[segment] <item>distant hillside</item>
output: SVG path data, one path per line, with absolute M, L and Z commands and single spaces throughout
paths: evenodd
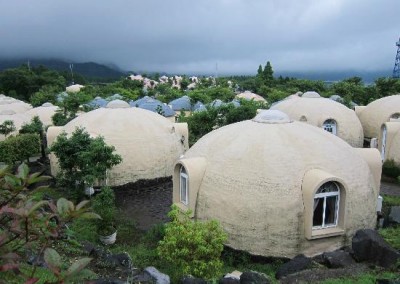
M 73 63 L 72 61 L 73 65 L 73 72 L 89 78 L 103 78 L 107 79 L 111 78 L 116 79 L 126 75 L 126 73 L 122 71 L 100 64 L 92 62 L 82 63 Z M 67 62 L 62 60 L 52 59 L 29 59 L 30 66 L 37 66 L 42 65 L 50 69 L 53 69 L 59 71 L 70 71 L 69 67 L 71 62 Z M 27 65 L 28 59 L 0 59 L 0 71 L 11 68 L 14 68 L 26 63 Z

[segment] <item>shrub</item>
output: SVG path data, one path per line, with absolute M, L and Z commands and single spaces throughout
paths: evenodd
M 182 213 L 176 205 L 173 205 L 171 210 L 168 215 L 171 219 L 170 223 L 166 224 L 165 229 L 165 236 L 159 243 L 157 250 L 160 257 L 175 266 L 173 278 L 177 278 L 182 276 L 191 274 L 192 276 L 208 279 L 212 279 L 220 275 L 223 263 L 220 258 L 223 248 L 223 243 L 227 237 L 217 221 L 213 220 L 206 222 L 191 221 L 190 212 Z
M 116 213 L 115 196 L 113 189 L 107 186 L 104 186 L 98 195 L 95 196 L 92 202 L 92 207 L 95 213 L 96 213 L 102 217 L 102 220 L 98 220 L 98 230 L 100 234 L 104 236 L 109 235 L 113 232 L 115 217 Z
M 8 137 L 6 140 L 0 142 L 0 156 L 1 161 L 7 164 L 12 165 L 18 161 L 22 161 L 27 160 L 31 157 L 39 153 L 40 153 L 40 149 L 41 145 L 39 135 L 35 134 L 20 134 L 20 135 Z
M 392 159 L 391 159 L 384 161 L 382 171 L 385 176 L 396 178 L 400 176 L 400 165 L 399 165 Z

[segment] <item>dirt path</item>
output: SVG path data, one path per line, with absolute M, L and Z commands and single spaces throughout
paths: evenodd
M 400 196 L 400 184 L 391 183 L 384 181 L 382 181 L 381 184 L 380 193 L 381 193 L 394 196 Z

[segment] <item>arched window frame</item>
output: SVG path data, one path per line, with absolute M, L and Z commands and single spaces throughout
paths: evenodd
M 322 127 L 324 130 L 329 132 L 335 135 L 337 135 L 337 124 L 336 120 L 332 119 L 328 119 L 324 121 Z
M 184 205 L 188 205 L 189 201 L 189 178 L 185 169 L 184 166 L 181 166 L 180 169 L 180 181 L 179 185 L 180 191 L 180 202 L 184 204 Z
M 340 188 L 336 182 L 329 181 L 321 185 L 317 191 L 314 196 L 313 219 L 313 230 L 320 229 L 335 227 L 338 225 L 339 214 L 340 208 Z M 322 214 L 320 224 L 315 225 L 316 214 Z M 333 213 L 333 222 L 327 222 L 328 217 L 327 215 Z M 333 204 L 334 208 L 328 208 L 333 206 Z M 315 211 L 318 209 L 319 212 Z

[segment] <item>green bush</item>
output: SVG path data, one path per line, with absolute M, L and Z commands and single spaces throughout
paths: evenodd
M 212 279 L 220 276 L 221 271 L 223 264 L 220 258 L 223 248 L 223 244 L 227 237 L 217 221 L 213 220 L 206 222 L 191 221 L 190 212 L 182 213 L 176 205 L 172 205 L 172 209 L 168 214 L 172 221 L 165 225 L 165 236 L 159 243 L 157 250 L 160 257 L 175 267 L 172 277 L 176 279 L 185 275 L 191 275 L 206 279 Z
M 382 173 L 387 176 L 389 177 L 398 178 L 400 175 L 400 165 L 399 165 L 392 159 L 388 159 L 390 160 L 386 160 L 383 164 Z
M 115 224 L 116 209 L 115 200 L 115 194 L 112 188 L 104 186 L 99 194 L 95 196 L 92 202 L 92 207 L 95 213 L 101 216 L 102 220 L 98 220 L 98 229 L 100 234 L 104 236 L 113 233 Z
M 18 161 L 22 161 L 27 160 L 31 157 L 39 153 L 40 153 L 40 148 L 41 142 L 38 134 L 20 134 L 16 136 L 10 136 L 5 140 L 0 142 L 0 156 L 1 162 L 12 165 Z

